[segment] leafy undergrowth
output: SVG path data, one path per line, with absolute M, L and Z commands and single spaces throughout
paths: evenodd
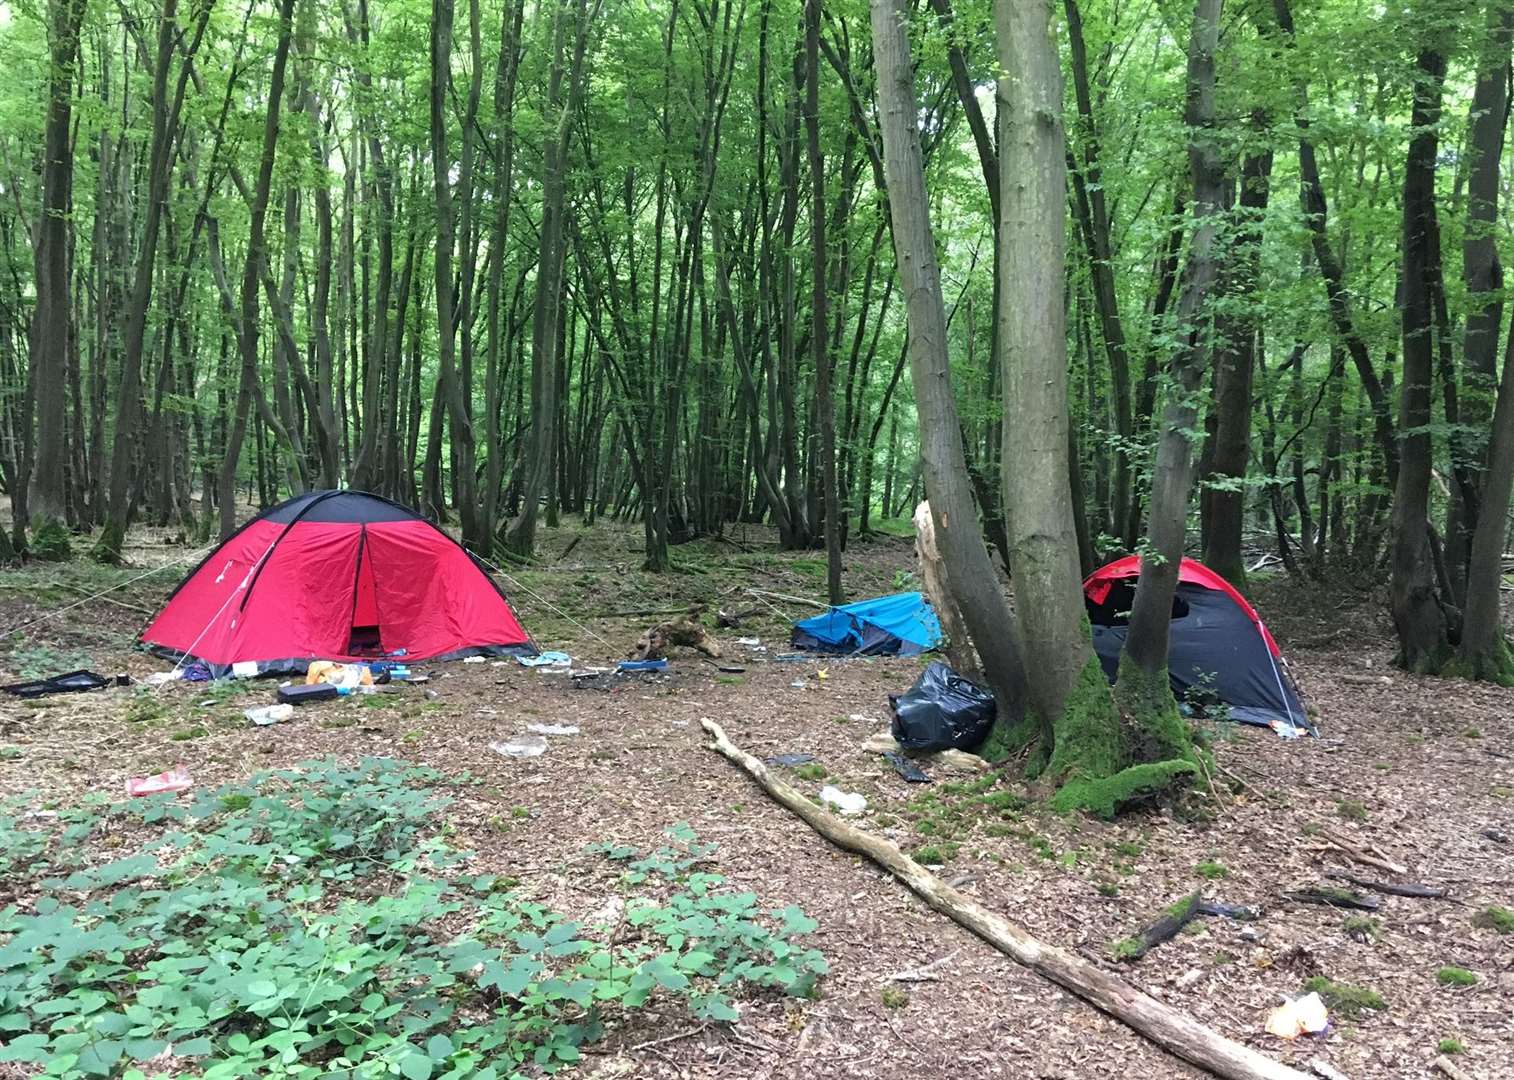
M 468 857 L 439 836 L 442 775 L 387 759 L 366 759 L 356 766 L 314 761 L 200 794 L 187 803 L 163 795 L 110 806 L 100 802 L 55 814 L 25 814 L 19 801 L 0 809 L 0 874 L 15 900 L 0 913 L 0 1061 L 30 1063 L 47 1076 L 144 1076 L 198 1069 L 206 1077 L 501 1077 L 553 1071 L 579 1058 L 579 1048 L 648 1004 L 677 1004 L 699 1019 L 734 1020 L 737 996 L 764 990 L 808 995 L 827 967 L 821 954 L 798 943 L 816 924 L 795 907 L 763 914 L 754 894 L 725 889 L 721 876 L 693 869 L 713 852 L 684 826 L 671 830 L 675 843 L 639 861 L 625 877 L 625 920 L 639 931 L 624 943 L 512 893 L 509 880 L 464 873 Z M 91 850 L 134 848 L 126 857 L 91 865 Z M 615 849 L 611 858 L 632 859 L 631 849 Z

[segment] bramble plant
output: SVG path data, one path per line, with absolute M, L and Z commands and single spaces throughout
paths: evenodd
M 673 833 L 680 846 L 642 860 L 641 883 L 660 873 L 667 896 L 629 899 L 627 918 L 644 928 L 639 942 L 616 945 L 594 940 L 593 931 L 509 890 L 513 880 L 459 872 L 468 857 L 434 834 L 450 799 L 434 790 L 447 781 L 433 770 L 369 758 L 354 766 L 314 761 L 199 794 L 187 804 L 163 795 L 108 807 L 101 801 L 53 815 L 22 815 L 22 803 L 0 805 L 0 871 L 9 891 L 35 896 L 27 911 L 14 904 L 0 913 L 0 1060 L 40 1067 L 48 1077 L 144 1076 L 135 1065 L 165 1053 L 188 1060 L 209 1080 L 243 1077 L 503 1077 L 559 1070 L 602 1033 L 608 1013 L 679 1001 L 700 1019 L 735 1020 L 735 995 L 760 987 L 807 994 L 826 969 L 822 955 L 795 942 L 816 925 L 795 907 L 761 916 L 755 895 L 724 890 L 719 875 L 688 872 L 714 851 L 684 826 Z M 108 826 L 113 834 L 144 837 L 137 853 L 103 864 L 90 863 L 88 838 Z

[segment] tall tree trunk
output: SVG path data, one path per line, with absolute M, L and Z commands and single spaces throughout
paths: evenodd
M 812 316 L 811 341 L 816 383 L 816 407 L 819 414 L 819 447 L 823 496 L 824 533 L 827 556 L 827 587 L 831 604 L 842 603 L 841 507 L 838 500 L 834 409 L 832 399 L 832 366 L 828 346 L 830 339 L 827 305 L 828 255 L 826 245 L 825 196 L 825 161 L 821 150 L 819 106 L 819 29 L 821 0 L 805 0 L 805 48 L 806 82 L 805 118 L 811 179 L 812 289 Z
M 219 474 L 220 504 L 220 536 L 224 541 L 236 529 L 236 486 L 237 470 L 248 421 L 248 415 L 255 397 L 262 397 L 258 387 L 259 289 L 266 256 L 265 243 L 266 215 L 271 186 L 288 55 L 292 36 L 292 17 L 295 0 L 280 0 L 278 36 L 270 80 L 258 173 L 251 203 L 247 251 L 241 287 L 237 332 L 241 368 L 236 405 Z
M 73 152 L 71 141 L 73 79 L 86 0 L 50 0 L 48 41 L 50 61 L 42 175 L 42 206 L 36 228 L 35 257 L 36 302 L 33 315 L 31 362 L 29 380 L 31 404 L 22 433 L 23 446 L 31 446 L 30 411 L 35 413 L 37 430 L 28 483 L 26 511 L 41 526 L 61 524 L 68 512 L 67 477 L 67 370 L 73 315 L 69 259 L 72 202 Z
M 1067 141 L 1062 122 L 1063 78 L 1047 5 L 1001 0 L 995 6 L 1001 76 L 998 87 L 1001 170 L 999 276 L 1007 288 L 997 313 L 1003 377 L 1003 487 L 1016 594 L 1016 616 L 1025 650 L 1029 709 L 1044 741 L 1050 735 L 1049 775 L 1062 786 L 1055 803 L 1064 808 L 1105 803 L 1096 785 L 1122 771 L 1130 757 L 1099 660 L 1093 652 L 1083 599 L 1078 517 L 1082 496 L 1070 427 L 1067 344 L 1066 233 Z
M 1268 149 L 1247 155 L 1242 163 L 1236 240 L 1229 255 L 1233 261 L 1226 292 L 1236 311 L 1222 320 L 1214 373 L 1216 425 L 1214 443 L 1203 495 L 1207 510 L 1203 562 L 1244 592 L 1246 580 L 1242 548 L 1244 516 L 1248 490 L 1245 485 L 1250 457 L 1251 423 L 1255 352 L 1262 314 L 1257 293 L 1263 222 L 1269 198 L 1272 152 Z M 1258 128 L 1266 128 L 1266 116 L 1257 113 L 1252 120 Z
M 1514 474 L 1514 326 L 1510 327 L 1495 409 L 1487 468 L 1483 481 L 1481 513 L 1473 536 L 1469 564 L 1466 606 L 1456 663 L 1446 673 L 1514 686 L 1514 652 L 1503 631 L 1501 612 L 1504 543 Z
M 1449 657 L 1448 597 L 1439 597 L 1429 511 L 1433 445 L 1431 392 L 1434 367 L 1432 268 L 1439 256 L 1430 247 L 1438 242 L 1435 184 L 1438 125 L 1446 66 L 1445 56 L 1427 45 L 1418 53 L 1414 82 L 1410 145 L 1404 173 L 1402 274 L 1403 278 L 1402 350 L 1403 360 L 1399 421 L 1404 434 L 1393 501 L 1390 605 L 1399 641 L 1398 664 L 1411 672 L 1437 672 Z
M 1148 531 L 1114 694 L 1121 710 L 1150 747 L 1149 756 L 1181 759 L 1192 754 L 1190 736 L 1175 707 L 1168 675 L 1169 629 L 1185 538 L 1192 473 L 1191 431 L 1197 417 L 1197 390 L 1213 344 L 1210 303 L 1218 271 L 1217 230 L 1226 189 L 1215 123 L 1215 54 L 1218 44 L 1222 0 L 1196 0 L 1188 56 L 1185 119 L 1193 194 L 1191 210 L 1194 223 L 1185 279 L 1177 310 L 1181 343 L 1171 363 L 1171 386 L 1164 406 L 1152 477 Z
M 925 184 L 909 47 L 900 0 L 870 0 L 889 205 L 897 267 L 907 305 L 910 366 L 918 414 L 921 465 L 947 579 L 1000 707 L 991 747 L 1006 748 L 1027 733 L 1017 729 L 1024 718 L 1026 677 L 1019 632 L 992 567 L 968 483 L 948 357 L 946 315 Z

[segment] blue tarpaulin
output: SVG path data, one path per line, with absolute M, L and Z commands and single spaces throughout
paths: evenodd
M 869 599 L 831 608 L 822 614 L 795 623 L 791 637 L 792 644 L 798 648 L 840 654 L 884 654 L 913 655 L 936 648 L 942 641 L 940 624 L 928 601 L 917 591 Z

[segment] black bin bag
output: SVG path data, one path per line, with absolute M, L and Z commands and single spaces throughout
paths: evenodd
M 996 705 L 993 696 L 958 674 L 945 664 L 937 661 L 930 664 L 907 693 L 889 697 L 893 713 L 892 736 L 904 748 L 910 750 L 938 751 L 948 749 L 972 750 L 980 745 L 988 735 L 995 721 Z

